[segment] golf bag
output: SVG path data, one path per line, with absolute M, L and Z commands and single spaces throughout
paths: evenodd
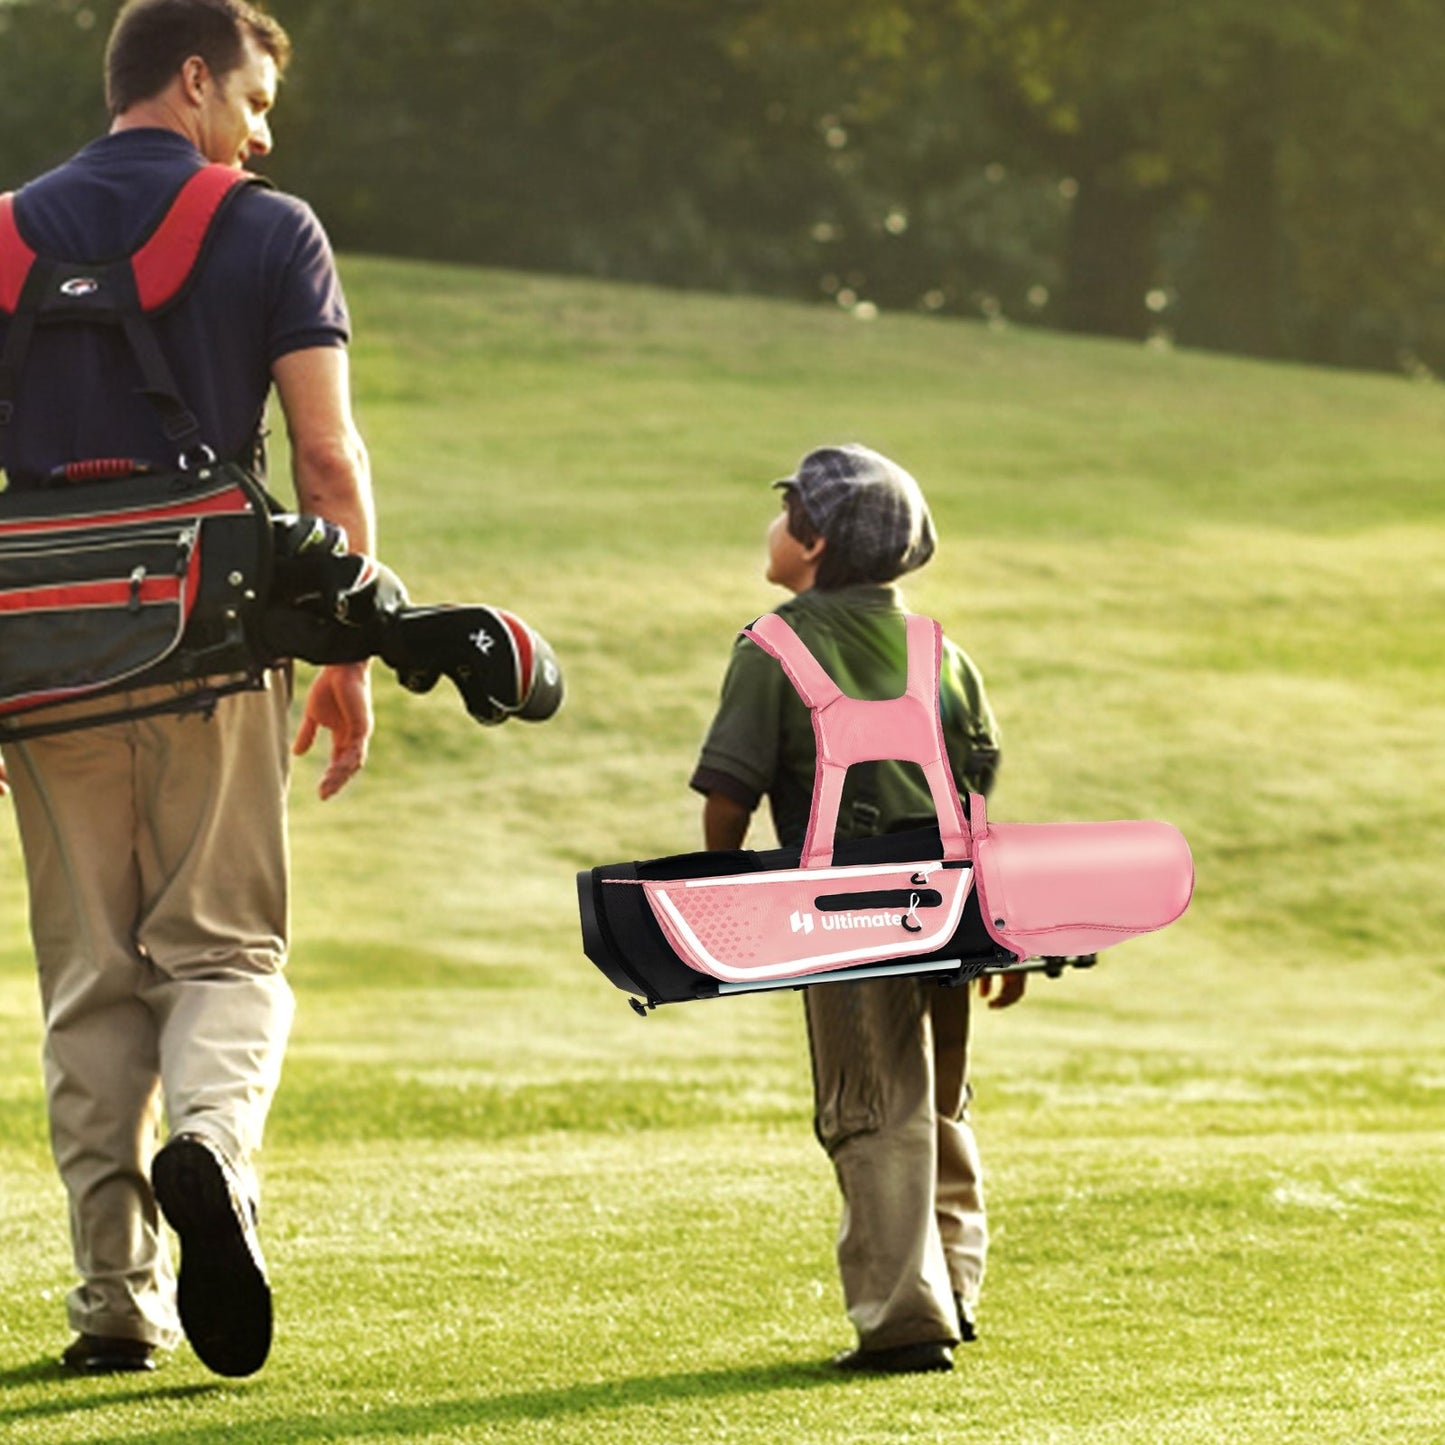
M 811 713 L 817 745 L 817 767 L 809 825 L 801 848 L 699 853 L 592 868 L 578 874 L 583 949 L 640 1013 L 661 1003 L 896 974 L 926 975 L 954 985 L 981 975 L 1091 964 L 1100 949 L 1167 925 L 1183 914 L 1192 894 L 1193 864 L 1185 838 L 1167 823 L 1142 821 L 1029 825 L 989 823 L 981 795 L 961 803 L 949 770 L 938 705 L 941 628 L 925 616 L 907 618 L 908 688 L 894 700 L 866 701 L 845 697 L 781 616 L 769 613 L 743 632 L 777 659 Z M 886 759 L 918 763 L 935 802 L 937 826 L 834 842 L 844 776 L 849 765 Z
M 0 714 L 7 739 L 52 729 L 27 715 L 60 703 L 158 683 L 176 683 L 176 702 L 134 712 L 212 705 L 219 694 L 257 685 L 262 671 L 253 622 L 268 592 L 271 555 L 270 501 L 250 469 L 237 460 L 220 462 L 181 396 L 151 319 L 180 301 L 190 285 L 215 222 L 231 198 L 257 177 L 220 165 L 201 168 L 187 181 L 146 241 L 131 255 L 101 262 L 61 260 L 39 254 L 23 239 L 11 195 L 0 196 L 0 315 L 8 318 L 0 367 L 0 460 L 11 465 L 4 443 L 21 399 L 21 381 L 36 329 L 69 326 L 109 327 L 122 333 L 140 368 L 142 388 L 177 459 L 169 471 L 126 457 L 84 458 L 58 467 L 47 477 L 10 479 L 0 499 Z
M 0 443 L 14 416 L 23 367 L 37 326 L 82 325 L 117 327 L 129 345 L 177 462 L 169 471 L 126 457 L 77 460 L 0 495 L 0 739 L 14 740 L 155 713 L 209 710 L 226 693 L 262 686 L 267 669 L 286 657 L 333 664 L 379 655 L 411 691 L 426 692 L 444 675 L 453 680 L 470 715 L 481 723 L 549 717 L 562 702 L 561 672 L 546 642 L 512 614 L 485 605 L 413 607 L 396 575 L 370 557 L 348 552 L 342 532 L 317 518 L 282 515 L 249 467 L 238 461 L 219 461 L 181 395 L 151 321 L 186 294 L 223 208 L 245 185 L 265 183 L 232 167 L 212 164 L 193 173 L 136 253 L 107 262 L 63 261 L 36 254 L 19 231 L 10 195 L 0 196 L 0 314 L 9 318 L 0 365 Z M 110 696 L 161 683 L 174 684 L 170 695 L 141 704 L 117 697 L 114 706 L 56 719 L 46 711 L 61 703 Z

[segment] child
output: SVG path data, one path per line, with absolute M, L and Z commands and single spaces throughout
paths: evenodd
M 859 1344 L 832 1361 L 840 1369 L 887 1372 L 950 1370 L 956 1343 L 972 1339 L 987 1240 L 978 1151 L 966 1114 L 969 992 L 913 977 L 815 985 L 804 990 L 814 1085 L 816 1135 L 833 1162 L 844 1202 L 837 1254 L 848 1314 Z M 769 528 L 767 579 L 796 594 L 777 609 L 845 694 L 862 698 L 897 697 L 906 687 L 905 611 L 894 580 L 929 560 L 936 541 L 927 503 L 911 474 L 862 445 L 846 445 L 810 451 L 793 476 L 781 480 L 783 510 Z M 811 716 L 774 659 L 749 640 L 737 640 L 691 787 L 704 794 L 705 847 L 718 851 L 742 846 L 753 810 L 767 795 L 780 844 L 800 845 L 808 827 L 816 758 Z M 940 683 L 941 717 L 950 764 L 960 792 L 986 792 L 1000 762 L 997 731 L 977 668 L 961 650 L 944 641 Z M 880 762 L 850 768 L 839 813 L 838 837 L 857 837 L 928 824 L 936 814 L 922 772 L 914 763 Z M 1006 984 L 994 1007 L 1014 1002 L 1021 992 L 1022 975 Z

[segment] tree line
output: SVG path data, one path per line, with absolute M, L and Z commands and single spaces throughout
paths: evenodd
M 1201 0 L 1181 8 L 1155 0 L 408 0 L 279 0 L 274 7 L 298 43 L 266 172 L 316 205 L 340 248 L 973 316 L 1343 365 L 1437 371 L 1445 366 L 1445 94 L 1433 71 L 1445 47 L 1445 9 L 1434 0 Z M 104 127 L 96 76 L 116 0 L 0 0 L 0 185 L 11 186 Z

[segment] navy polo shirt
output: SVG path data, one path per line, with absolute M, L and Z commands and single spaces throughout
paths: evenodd
M 202 436 L 222 458 L 248 459 L 260 429 L 274 361 L 302 348 L 347 344 L 350 323 L 329 243 L 311 208 L 296 198 L 260 186 L 245 186 L 225 205 L 189 291 L 153 322 L 182 398 L 201 423 Z M 14 486 L 34 485 L 58 465 L 91 458 L 125 456 L 168 468 L 176 460 L 154 408 L 140 394 L 141 374 L 119 327 L 68 324 L 37 327 L 20 379 L 14 420 L 0 439 L 0 461 Z M 133 253 L 154 230 L 185 181 L 205 160 L 187 139 L 165 129 L 139 129 L 107 135 L 23 188 L 14 199 L 14 219 L 24 241 L 39 254 L 68 261 L 105 261 Z M 0 317 L 0 344 L 9 318 Z

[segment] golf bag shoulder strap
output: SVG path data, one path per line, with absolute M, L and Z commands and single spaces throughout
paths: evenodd
M 817 713 L 845 697 L 843 693 L 787 622 L 778 613 L 768 613 L 757 620 L 742 632 L 780 662 L 785 674 L 803 702 L 814 714 L 816 727 Z
M 14 318 L 8 329 L 5 346 L 0 355 L 0 433 L 12 420 L 20 361 L 28 349 L 34 322 L 33 315 L 20 314 L 20 304 L 35 267 L 37 256 L 21 236 L 14 217 L 13 194 L 0 194 L 0 316 L 8 315 Z
M 148 238 L 133 254 L 110 261 L 57 259 L 40 254 L 23 238 L 15 213 L 15 196 L 0 196 L 0 312 L 12 317 L 0 363 L 0 428 L 11 421 L 19 378 L 36 325 L 71 322 L 121 326 L 141 368 L 145 393 L 161 415 L 167 437 L 183 452 L 203 441 L 196 419 L 186 408 L 150 324 L 150 317 L 176 303 L 184 294 L 198 270 L 208 240 L 226 201 L 247 184 L 268 184 L 264 179 L 234 167 L 216 164 L 201 167 L 187 179 Z
M 244 184 L 269 184 L 261 178 L 229 165 L 210 164 L 195 172 L 180 190 L 158 227 L 131 259 L 140 309 L 150 314 L 163 309 L 180 298 L 194 274 L 213 225 L 224 203 Z
M 21 237 L 14 217 L 13 194 L 6 193 L 0 196 L 0 313 L 12 314 L 17 310 L 21 293 L 31 268 L 36 260 L 36 254 Z
M 230 166 L 215 163 L 201 167 L 186 180 L 145 242 L 127 259 L 134 282 L 135 297 L 142 311 L 156 313 L 179 299 L 194 274 L 215 219 L 238 186 L 249 184 L 268 185 L 264 178 Z M 14 193 L 0 194 L 0 313 L 14 314 L 20 309 L 27 279 L 42 257 L 22 236 L 15 214 Z M 79 258 L 75 263 L 57 258 L 43 258 L 67 271 L 74 265 L 87 270 L 105 270 L 108 264 L 92 258 Z
M 811 713 L 816 742 L 817 761 L 812 806 L 801 858 L 803 868 L 830 866 L 845 775 L 850 765 L 885 760 L 909 761 L 920 765 L 934 801 L 945 859 L 953 861 L 971 857 L 963 810 L 949 768 L 937 696 L 942 646 L 941 627 L 930 618 L 911 613 L 906 618 L 907 682 L 904 693 L 892 699 L 866 700 L 845 696 L 782 616 L 770 612 L 742 632 L 777 660 Z

